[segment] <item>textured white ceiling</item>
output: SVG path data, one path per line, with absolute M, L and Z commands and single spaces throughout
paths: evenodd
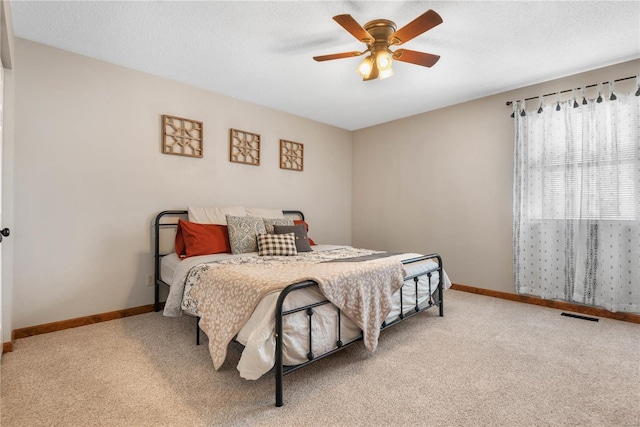
M 350 130 L 362 128 L 519 87 L 640 57 L 640 1 L 349 1 L 293 2 L 271 1 L 218 1 L 200 2 L 178 1 L 43 1 L 27 2 L 13 0 L 11 4 L 15 36 L 24 38 L 164 77 Z M 363 49 L 362 44 L 331 19 L 335 15 L 349 13 L 361 24 L 380 18 L 391 19 L 400 28 L 430 8 L 442 15 L 444 23 L 406 43 L 403 47 L 441 55 L 440 61 L 431 69 L 405 63 L 394 62 L 395 76 L 388 79 L 363 82 L 355 70 L 362 58 L 350 58 L 319 63 L 312 60 L 313 56 Z

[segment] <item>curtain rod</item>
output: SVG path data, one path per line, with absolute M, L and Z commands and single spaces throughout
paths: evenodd
M 558 92 L 551 93 L 543 95 L 542 94 L 543 97 L 555 95 L 557 93 L 566 93 L 579 88 L 575 88 L 573 89 L 569 89 Z M 614 82 L 617 82 L 636 78 L 636 76 L 629 76 L 631 77 L 627 77 L 614 80 Z M 537 96 L 533 97 L 525 98 L 525 101 L 537 99 L 539 97 Z M 598 86 L 598 84 L 594 84 L 583 87 L 586 88 L 584 89 Z M 506 104 L 507 106 L 512 105 L 513 101 L 507 101 Z M 606 81 L 608 82 L 604 82 L 601 84 L 607 84 L 610 82 Z

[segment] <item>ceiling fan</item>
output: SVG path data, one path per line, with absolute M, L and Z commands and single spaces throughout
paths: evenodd
M 396 31 L 396 24 L 390 20 L 378 19 L 366 23 L 364 27 L 359 24 L 348 14 L 334 16 L 333 19 L 356 38 L 367 45 L 367 49 L 361 52 L 355 51 L 328 55 L 316 56 L 312 59 L 319 61 L 323 61 L 353 57 L 370 53 L 358 66 L 358 71 L 365 81 L 372 80 L 378 78 L 383 79 L 393 75 L 392 64 L 392 59 L 427 67 L 431 67 L 439 60 L 440 56 L 406 49 L 398 49 L 392 52 L 391 47 L 401 45 L 436 26 L 443 22 L 442 18 L 433 10 L 429 10 L 400 29 Z

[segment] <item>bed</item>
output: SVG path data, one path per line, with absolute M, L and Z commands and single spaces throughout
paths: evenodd
M 171 246 L 179 218 L 188 215 L 184 210 L 161 211 L 154 220 L 155 262 L 155 310 L 160 311 L 160 286 L 169 286 L 169 295 L 164 306 L 164 315 L 171 316 L 190 315 L 198 318 L 197 339 L 199 343 L 200 326 L 209 338 L 209 348 L 216 370 L 226 357 L 226 347 L 230 338 L 245 347 L 237 366 L 242 378 L 257 379 L 274 368 L 276 388 L 275 397 L 277 407 L 283 405 L 283 376 L 362 340 L 369 350 L 374 351 L 381 331 L 429 308 L 438 307 L 439 315 L 443 316 L 443 293 L 451 284 L 442 267 L 442 260 L 438 254 L 424 255 L 412 253 L 399 254 L 333 245 L 314 245 L 312 252 L 300 253 L 294 257 L 278 257 L 260 256 L 255 252 L 234 254 L 220 253 L 180 259 Z M 349 283 L 365 274 L 380 281 L 388 298 L 368 295 L 377 292 L 368 286 L 364 291 L 371 301 L 386 303 L 385 310 L 371 314 L 378 308 L 359 307 L 360 321 L 349 300 L 350 296 L 344 296 L 339 292 L 346 287 L 338 280 L 329 287 L 335 277 Z M 237 292 L 251 293 L 236 284 L 254 281 L 270 281 L 275 286 L 256 297 L 257 303 L 249 304 L 250 311 L 235 329 L 225 325 L 235 322 L 238 301 L 246 298 Z M 211 284 L 225 283 L 237 294 L 224 297 Z M 304 220 L 304 214 L 299 211 L 283 211 L 284 216 Z M 211 314 L 210 304 L 224 305 Z

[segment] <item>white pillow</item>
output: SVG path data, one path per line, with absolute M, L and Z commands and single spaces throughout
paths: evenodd
M 210 224 L 227 225 L 226 215 L 243 217 L 247 215 L 244 207 L 210 207 L 206 208 L 196 207 L 188 207 L 188 215 L 189 221 L 202 224 Z
M 277 209 L 259 208 L 246 208 L 246 216 L 252 217 L 256 217 L 274 219 L 280 219 L 285 218 L 282 210 Z

